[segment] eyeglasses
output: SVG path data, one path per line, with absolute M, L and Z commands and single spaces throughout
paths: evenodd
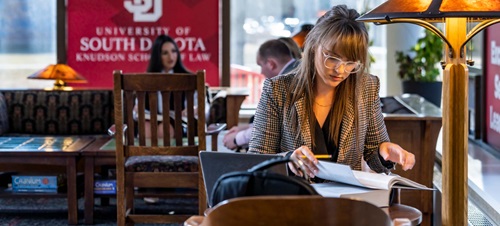
M 342 65 L 344 65 L 344 72 L 351 73 L 356 73 L 360 71 L 362 65 L 359 61 L 355 62 L 351 61 L 344 61 L 339 58 L 332 56 L 328 55 L 327 53 L 323 52 L 324 58 L 325 56 L 324 62 L 324 66 L 329 69 L 333 69 L 338 72 L 338 68 Z

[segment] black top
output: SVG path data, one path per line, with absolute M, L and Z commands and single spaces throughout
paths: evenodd
M 181 102 L 182 106 L 182 110 L 183 110 L 187 107 L 185 105 L 186 99 L 186 93 L 184 92 L 182 92 Z M 175 110 L 174 107 L 174 96 L 172 93 L 170 96 L 170 110 Z M 145 95 L 145 108 L 146 110 L 150 110 L 149 103 L 149 95 Z M 206 86 L 206 99 L 210 105 L 210 100 L 209 95 L 208 86 Z M 159 109 L 160 111 L 162 110 L 160 109 Z
M 321 154 L 328 154 L 333 157 L 329 160 L 332 162 L 337 162 L 339 153 L 339 149 L 330 138 L 329 133 L 330 126 L 330 122 L 332 115 L 332 111 L 330 111 L 325 120 L 323 127 L 320 126 L 318 121 L 316 119 L 315 130 L 315 137 L 314 137 L 316 145 L 313 151 L 314 155 Z M 381 162 L 385 167 L 389 169 L 393 169 L 395 165 L 394 161 L 384 160 L 382 156 L 379 153 L 379 158 Z M 340 129 L 343 127 L 341 123 Z M 339 135 L 340 137 L 340 132 Z
M 334 141 L 330 139 L 330 133 L 329 135 L 330 125 L 329 121 L 330 122 L 332 115 L 332 111 L 330 111 L 327 116 L 323 125 L 323 127 L 320 126 L 318 121 L 316 119 L 315 130 L 315 138 L 314 136 L 316 146 L 315 147 L 313 151 L 314 154 L 328 154 L 333 156 L 330 160 L 330 161 L 335 162 L 337 162 L 339 151 L 338 147 L 335 145 Z
M 334 141 L 330 139 L 329 128 L 330 130 L 330 122 L 332 115 L 332 111 L 330 111 L 327 116 L 323 125 L 323 127 L 320 126 L 318 121 L 316 119 L 315 128 L 315 146 L 312 152 L 316 155 L 321 154 L 328 154 L 333 157 L 329 161 L 337 162 L 339 151 L 338 147 L 335 145 Z M 316 177 L 310 179 L 310 181 L 316 183 L 322 183 L 326 180 Z
M 146 110 L 150 110 L 149 103 L 149 95 L 145 95 L 145 108 Z M 172 93 L 170 96 L 170 110 L 174 110 L 174 96 Z M 184 91 L 182 94 L 182 100 L 181 102 L 182 106 L 182 110 L 186 109 L 185 108 L 185 104 L 186 98 Z M 157 109 L 160 111 L 161 111 L 161 109 Z

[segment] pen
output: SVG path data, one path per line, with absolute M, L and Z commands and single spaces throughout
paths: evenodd
M 332 155 L 328 155 L 325 154 L 321 155 L 315 155 L 313 156 L 317 159 L 328 159 L 332 158 Z M 303 154 L 302 158 L 306 158 L 305 154 L 304 156 Z

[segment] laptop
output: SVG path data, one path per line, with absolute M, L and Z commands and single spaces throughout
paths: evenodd
M 211 198 L 213 187 L 217 180 L 224 174 L 237 171 L 245 171 L 264 161 L 277 157 L 277 155 L 265 154 L 249 154 L 243 153 L 223 152 L 201 151 L 199 154 L 203 178 L 209 207 L 212 207 Z M 269 171 L 287 176 L 287 168 L 285 163 L 274 166 L 268 169 Z

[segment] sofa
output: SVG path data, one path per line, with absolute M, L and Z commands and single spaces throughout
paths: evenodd
M 0 136 L 9 136 L 30 135 L 28 136 L 43 135 L 103 135 L 107 134 L 107 130 L 113 123 L 113 92 L 111 89 L 107 90 L 73 90 L 69 91 L 57 90 L 48 90 L 19 89 L 15 90 L 0 90 Z

